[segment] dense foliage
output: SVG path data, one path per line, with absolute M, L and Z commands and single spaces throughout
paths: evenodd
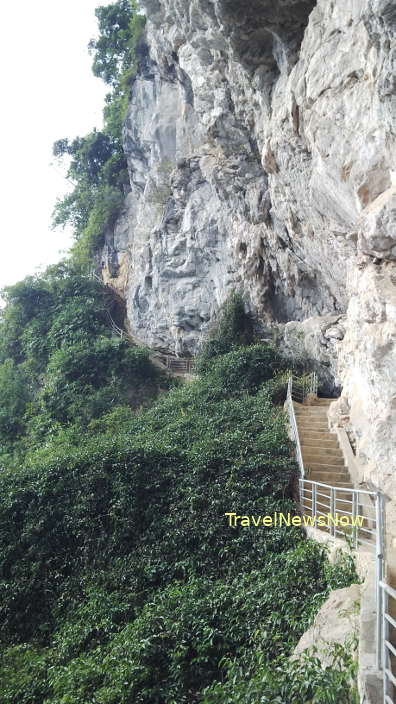
M 161 380 L 159 373 L 150 362 L 147 351 L 130 347 L 126 342 L 111 337 L 108 315 L 112 302 L 105 288 L 95 280 L 80 275 L 69 265 L 61 264 L 49 269 L 44 275 L 28 278 L 2 292 L 7 305 L 1 315 L 0 362 L 0 456 L 6 464 L 20 460 L 24 453 L 48 441 L 53 435 L 72 425 L 78 435 L 95 419 L 121 405 L 136 407 L 157 394 Z
M 33 404 L 42 439 L 41 447 L 35 446 L 31 414 L 9 407 L 15 442 L 33 443 L 33 448 L 17 468 L 4 468 L 0 476 L 0 595 L 2 700 L 7 704 L 131 704 L 254 701 L 286 691 L 286 657 L 331 587 L 348 584 L 354 575 L 351 565 L 335 570 L 328 565 L 323 548 L 306 540 L 300 529 L 291 527 L 231 528 L 224 513 L 264 515 L 295 510 L 292 495 L 295 472 L 281 406 L 275 406 L 273 376 L 283 364 L 273 349 L 260 345 L 239 348 L 213 359 L 210 369 L 196 381 L 169 391 L 150 407 L 136 412 L 122 395 L 122 379 L 146 379 L 149 385 L 156 379 L 145 354 L 108 338 L 103 318 L 104 292 L 96 283 L 59 267 L 40 278 L 28 280 L 10 289 L 3 322 L 2 353 L 11 380 L 17 389 L 19 369 L 29 381 L 25 386 L 33 401 L 17 395 L 26 408 Z M 324 672 L 316 667 L 317 688 L 333 678 L 343 695 L 349 691 L 348 673 Z M 97 413 L 96 394 L 111 387 L 116 401 Z M 253 653 L 260 659 L 262 682 L 252 664 Z M 315 680 L 302 701 L 311 701 Z M 22 416 L 26 430 L 17 424 Z
M 242 665 L 236 658 L 227 662 L 227 677 L 224 683 L 216 683 L 206 689 L 201 700 L 205 704 L 359 704 L 360 698 L 355 684 L 357 673 L 357 640 L 353 638 L 342 644 L 329 645 L 326 654 L 331 664 L 323 667 L 318 653 L 315 648 L 308 649 L 299 659 L 291 660 L 283 655 L 269 665 L 262 651 L 252 651 L 249 662 Z
M 53 153 L 58 159 L 67 160 L 68 166 L 67 177 L 73 185 L 73 189 L 55 205 L 53 226 L 72 226 L 76 240 L 73 250 L 74 262 L 84 268 L 88 267 L 93 254 L 103 243 L 106 229 L 112 227 L 121 209 L 129 182 L 126 161 L 122 145 L 122 130 L 131 86 L 140 62 L 144 61 L 147 51 L 142 35 L 146 18 L 139 14 L 135 3 L 128 0 L 118 0 L 114 3 L 96 9 L 99 28 L 99 38 L 90 42 L 89 47 L 93 57 L 93 73 L 102 78 L 112 89 L 107 95 L 104 111 L 104 126 L 102 131 L 95 130 L 83 137 L 78 137 L 73 140 L 61 139 L 54 143 Z
M 254 340 L 252 316 L 246 311 L 245 303 L 241 294 L 234 291 L 228 298 L 220 310 L 218 319 L 216 320 L 202 346 L 200 353 L 197 367 L 199 371 L 203 372 L 209 368 L 213 358 L 226 353 L 237 347 L 246 346 L 252 344 Z

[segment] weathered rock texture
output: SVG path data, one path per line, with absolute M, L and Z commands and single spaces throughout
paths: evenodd
M 134 83 L 125 130 L 125 143 L 131 186 L 123 214 L 106 244 L 104 274 L 126 300 L 129 326 L 136 337 L 154 347 L 192 354 L 215 312 L 232 288 L 241 289 L 262 323 L 288 323 L 284 335 L 287 346 L 295 335 L 308 356 L 317 355 L 336 385 L 342 386 L 357 440 L 357 452 L 365 466 L 362 475 L 396 496 L 392 432 L 396 415 L 395 363 L 396 191 L 393 174 L 396 152 L 396 4 L 391 0 L 177 0 L 141 0 L 148 16 L 147 39 L 150 53 Z
M 316 656 L 320 659 L 323 667 L 331 667 L 334 663 L 334 655 L 333 648 L 335 644 L 346 645 L 351 650 L 353 640 L 359 635 L 359 626 L 360 590 L 359 585 L 353 584 L 348 587 L 332 591 L 328 598 L 319 611 L 312 625 L 301 637 L 294 651 L 294 657 L 300 657 L 306 650 L 314 648 Z

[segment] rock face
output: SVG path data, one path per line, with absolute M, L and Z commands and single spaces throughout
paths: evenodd
M 393 486 L 396 469 L 389 424 L 396 425 L 395 376 L 396 187 L 394 174 L 396 151 L 396 4 L 391 0 L 192 0 L 140 0 L 146 11 L 149 55 L 134 82 L 124 134 L 131 189 L 114 232 L 109 233 L 103 256 L 104 276 L 126 301 L 129 328 L 138 339 L 152 346 L 184 354 L 193 353 L 219 305 L 233 288 L 240 290 L 263 324 L 287 324 L 282 333 L 284 344 L 319 360 L 326 382 L 342 388 L 357 441 L 357 453 L 362 462 L 362 477 L 384 487 Z
M 315 654 L 319 659 L 323 667 L 331 667 L 334 662 L 334 653 L 332 656 L 332 647 L 336 644 L 345 645 L 350 648 L 353 640 L 359 634 L 359 620 L 360 590 L 359 585 L 353 584 L 348 587 L 332 591 L 330 595 L 317 614 L 313 624 L 302 636 L 294 651 L 293 658 L 299 657 L 307 650 L 313 648 L 317 649 Z

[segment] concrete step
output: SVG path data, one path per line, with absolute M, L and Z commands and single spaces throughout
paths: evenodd
M 296 417 L 297 425 L 310 423 L 314 423 L 316 425 L 324 425 L 327 429 L 329 426 L 326 415 L 321 418 L 315 413 L 310 416 L 308 416 L 304 413 L 297 414 Z
M 307 463 L 305 465 L 305 470 L 307 474 L 310 481 L 323 481 L 323 478 L 326 477 L 326 482 L 330 484 L 335 481 L 346 481 L 350 482 L 350 477 L 348 472 L 345 467 L 334 467 L 330 470 L 323 466 L 323 468 L 312 468 L 312 466 Z
M 328 422 L 326 417 L 321 418 L 315 414 L 309 417 L 304 414 L 296 414 L 296 420 L 298 425 L 303 424 L 312 424 L 324 426 L 328 430 Z
M 325 473 L 331 476 L 342 475 L 344 479 L 346 475 L 349 479 L 349 473 L 347 469 L 344 465 L 335 465 L 321 464 L 309 462 L 304 461 L 304 465 L 306 473 L 310 475 L 309 477 L 313 482 L 312 475 L 314 474 L 321 473 Z
M 337 478 L 350 481 L 350 477 L 347 468 L 344 466 L 332 466 L 329 470 L 329 467 L 325 465 L 319 465 L 314 468 L 313 465 L 308 462 L 304 462 L 305 469 L 311 481 L 316 481 L 313 476 L 321 475 L 325 474 L 335 479 Z M 321 481 L 319 478 L 317 481 Z
M 341 468 L 345 467 L 344 463 L 340 464 L 336 461 L 332 462 L 332 458 L 322 458 L 318 459 L 307 461 L 307 467 L 311 468 L 311 470 L 316 469 L 320 471 L 327 470 L 331 472 L 333 470 L 337 471 L 341 471 L 340 467 Z
M 331 476 L 324 474 L 317 474 L 313 475 L 312 480 L 313 481 L 330 485 L 331 486 L 335 486 L 344 488 L 348 488 L 350 482 L 348 477 L 340 476 Z
M 330 438 L 331 439 L 332 437 L 328 430 L 327 426 L 320 426 L 312 424 L 308 424 L 304 425 L 299 423 L 298 426 L 298 430 L 300 438 L 300 442 L 302 437 L 311 436 L 312 433 L 314 433 L 316 437 L 325 440 Z
M 298 404 L 294 404 L 294 412 L 297 413 L 320 413 L 325 415 L 328 411 L 329 410 L 327 406 L 303 406 L 305 405 L 300 403 Z
M 312 465 L 307 464 L 305 467 L 306 474 L 310 481 L 323 481 L 324 477 L 327 478 L 325 483 L 331 484 L 337 481 L 346 481 L 350 482 L 350 478 L 349 474 L 345 468 L 341 467 L 334 467 L 330 469 L 325 466 L 320 466 L 316 468 L 312 467 Z
M 339 460 L 335 458 L 315 457 L 303 455 L 304 466 L 312 470 L 325 471 L 333 472 L 331 471 L 342 472 L 348 472 L 348 471 L 344 462 L 343 459 Z
M 331 436 L 327 437 L 325 433 L 323 436 L 314 436 L 310 437 L 310 433 L 304 436 L 300 436 L 300 441 L 301 445 L 308 447 L 316 447 L 322 449 L 327 449 L 331 450 L 335 449 L 339 450 L 339 446 L 337 438 Z
M 328 411 L 328 406 L 324 405 L 315 405 L 295 404 L 294 402 L 293 406 L 294 405 L 295 412 L 312 413 L 321 413 L 326 414 Z
M 328 437 L 325 435 L 320 435 L 312 433 L 300 434 L 300 442 L 301 446 L 312 447 L 320 447 L 324 449 L 340 449 L 337 441 L 334 442 L 332 436 Z
M 293 402 L 295 406 L 306 408 L 315 408 L 325 406 L 329 406 L 332 402 L 336 400 L 337 399 L 332 398 L 328 398 L 318 397 L 310 403 L 303 403 L 300 401 L 294 399 Z
M 297 424 L 312 423 L 320 424 L 326 426 L 328 429 L 328 421 L 327 416 L 320 417 L 316 414 L 309 415 L 307 414 L 296 414 L 296 418 Z
M 327 453 L 327 456 L 338 456 L 338 455 L 342 456 L 342 452 L 339 447 L 337 443 L 333 443 L 332 441 L 312 439 L 307 439 L 301 440 L 300 438 L 300 443 L 303 451 L 311 452 L 320 451 Z
M 325 462 L 327 461 L 332 464 L 344 464 L 344 460 L 342 452 L 339 448 L 328 448 L 307 446 L 303 444 L 302 447 L 302 451 L 304 460 L 307 459 L 307 461 L 317 459 L 318 462 Z
M 347 491 L 343 491 L 337 490 L 337 496 L 336 507 L 338 511 L 351 511 L 351 494 Z M 317 501 L 320 501 L 321 505 L 320 511 L 326 511 L 327 507 L 330 511 L 330 493 L 327 497 L 322 495 L 324 487 L 318 487 L 318 491 L 316 498 Z M 304 501 L 304 504 L 308 506 L 309 503 L 312 502 L 312 497 L 310 493 L 306 492 L 303 497 Z M 320 488 L 321 492 L 319 492 Z
M 304 419 L 297 422 L 298 429 L 301 433 L 313 431 L 323 433 L 329 433 L 329 429 L 327 423 L 323 423 L 319 421 L 309 421 Z
M 352 501 L 352 493 L 348 490 L 353 488 L 351 482 L 338 482 L 338 480 L 334 480 L 331 482 L 321 482 L 337 489 L 337 500 L 342 499 L 347 499 L 348 501 Z M 316 490 L 325 496 L 330 496 L 331 489 L 327 487 L 318 487 Z M 309 497 L 312 488 L 309 484 L 305 489 Z M 317 478 L 316 480 L 311 480 L 313 481 L 320 482 Z M 345 489 L 345 491 L 340 491 L 340 488 Z
M 330 497 L 326 498 L 317 494 L 317 505 L 318 509 L 325 513 L 328 509 L 330 513 L 331 502 L 330 501 Z M 337 499 L 336 506 L 337 511 L 341 511 L 350 512 L 351 508 L 351 504 L 347 500 Z M 311 509 L 312 506 L 312 497 L 304 496 L 304 505 Z
M 343 515 L 347 514 L 351 515 L 351 504 L 346 500 L 339 499 L 337 494 L 336 508 L 336 512 Z M 328 509 L 330 512 L 330 499 L 317 494 L 317 509 L 325 513 Z M 373 521 L 368 517 L 361 513 L 357 514 L 363 518 L 362 528 L 364 527 L 373 530 Z M 310 509 L 312 508 L 312 497 L 307 495 L 303 497 L 304 501 L 304 505 Z

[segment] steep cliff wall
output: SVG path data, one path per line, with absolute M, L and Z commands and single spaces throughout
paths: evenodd
M 125 145 L 132 188 L 115 231 L 108 234 L 104 257 L 104 275 L 126 300 L 129 324 L 135 336 L 152 346 L 193 352 L 218 307 L 232 288 L 242 289 L 262 322 L 293 323 L 284 329 L 287 345 L 295 334 L 313 355 L 317 350 L 343 389 L 344 403 L 355 435 L 364 478 L 396 495 L 392 431 L 396 426 L 396 188 L 392 182 L 396 152 L 395 45 L 396 9 L 393 0 L 240 0 L 142 0 L 148 16 L 147 40 L 151 54 L 134 82 L 125 131 Z

